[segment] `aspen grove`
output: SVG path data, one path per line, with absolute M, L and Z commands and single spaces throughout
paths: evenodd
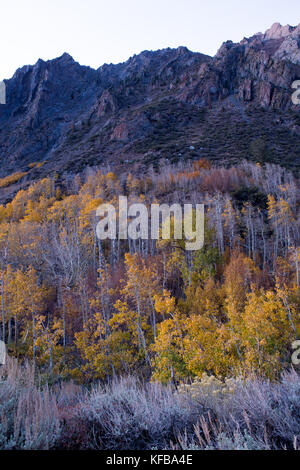
M 232 167 L 215 167 L 204 159 L 174 166 L 162 161 L 158 172 L 152 169 L 139 176 L 139 171 L 118 174 L 103 168 L 90 168 L 80 175 L 50 176 L 16 193 L 12 201 L 0 206 L 1 339 L 7 344 L 8 353 L 21 361 L 27 357 L 43 374 L 58 378 L 72 378 L 81 383 L 133 374 L 152 381 L 180 383 L 208 374 L 219 378 L 256 375 L 273 380 L 292 365 L 292 343 L 300 338 L 300 242 L 299 181 L 291 172 L 275 165 L 244 162 Z M 99 240 L 96 233 L 97 221 L 96 210 L 99 204 L 108 203 L 117 207 L 119 195 L 126 195 L 130 203 L 141 202 L 149 207 L 154 203 L 205 204 L 205 235 L 203 249 L 192 251 L 186 249 L 184 240 L 178 240 L 171 236 L 169 240 L 119 240 Z

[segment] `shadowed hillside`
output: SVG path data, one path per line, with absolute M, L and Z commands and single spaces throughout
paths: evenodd
M 293 80 L 300 79 L 300 27 L 281 26 L 276 24 L 264 34 L 259 33 L 236 44 L 226 41 L 214 57 L 192 52 L 185 48 L 145 51 L 118 65 L 106 64 L 96 70 L 78 64 L 67 54 L 46 62 L 40 60 L 33 66 L 23 66 L 10 80 L 6 80 L 7 105 L 0 105 L 0 176 L 4 177 L 17 172 L 26 173 L 5 186 L 12 186 L 2 200 L 29 182 L 55 172 L 76 173 L 88 166 L 108 164 L 121 169 L 130 165 L 134 168 L 152 165 L 156 166 L 162 157 L 173 162 L 204 157 L 215 162 L 231 160 L 235 162 L 245 158 L 257 161 L 278 163 L 297 170 L 299 163 L 299 136 L 300 131 L 299 108 L 291 102 Z

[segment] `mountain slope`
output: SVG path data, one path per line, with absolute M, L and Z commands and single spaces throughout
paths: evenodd
M 7 105 L 0 105 L 0 176 L 4 177 L 17 171 L 26 173 L 18 182 L 19 187 L 31 180 L 53 172 L 70 173 L 81 171 L 84 167 L 107 163 L 118 166 L 157 164 L 161 157 L 176 161 L 181 159 L 205 157 L 215 161 L 247 158 L 263 161 L 272 161 L 296 169 L 300 165 L 299 144 L 300 127 L 299 106 L 294 106 L 291 100 L 293 80 L 300 79 L 300 28 L 275 24 L 265 34 L 259 33 L 236 44 L 226 41 L 214 57 L 192 52 L 185 48 L 145 51 L 118 65 L 104 65 L 97 70 L 78 65 L 68 54 L 47 62 L 40 60 L 33 66 L 26 66 L 18 70 L 10 80 L 6 80 Z

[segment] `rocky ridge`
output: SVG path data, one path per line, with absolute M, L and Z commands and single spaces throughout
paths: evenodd
M 299 146 L 300 126 L 299 107 L 291 102 L 292 82 L 300 78 L 300 27 L 285 26 L 275 23 L 269 30 L 244 39 L 240 43 L 224 42 L 214 57 L 189 51 L 186 47 L 141 52 L 120 65 L 106 64 L 95 70 L 78 64 L 66 53 L 56 59 L 48 61 L 39 60 L 36 65 L 19 68 L 10 80 L 6 80 L 7 105 L 0 105 L 0 178 L 18 171 L 26 173 L 14 187 L 19 187 L 34 179 L 56 172 L 62 174 L 79 172 L 88 166 L 108 164 L 119 168 L 156 166 L 161 158 L 176 161 L 187 158 L 195 159 L 205 157 L 214 161 L 237 160 L 244 158 L 281 163 L 295 170 L 300 165 Z

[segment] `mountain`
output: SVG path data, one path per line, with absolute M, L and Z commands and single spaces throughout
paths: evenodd
M 88 166 L 108 164 L 117 168 L 144 168 L 150 165 L 156 166 L 161 157 L 176 162 L 186 158 L 196 159 L 204 157 L 216 162 L 229 160 L 234 162 L 245 158 L 282 164 L 296 171 L 300 164 L 300 125 L 299 106 L 292 104 L 292 83 L 300 77 L 300 27 L 282 26 L 277 23 L 264 33 L 259 33 L 238 43 L 224 42 L 214 57 L 189 51 L 186 47 L 143 52 L 118 65 L 106 64 L 95 70 L 77 63 L 66 53 L 56 59 L 48 61 L 39 60 L 36 65 L 19 68 L 11 79 L 5 80 L 7 105 L 0 105 L 0 178 L 19 172 L 1 187 L 5 194 L 25 185 L 30 181 L 55 172 L 61 175 L 79 172 Z

